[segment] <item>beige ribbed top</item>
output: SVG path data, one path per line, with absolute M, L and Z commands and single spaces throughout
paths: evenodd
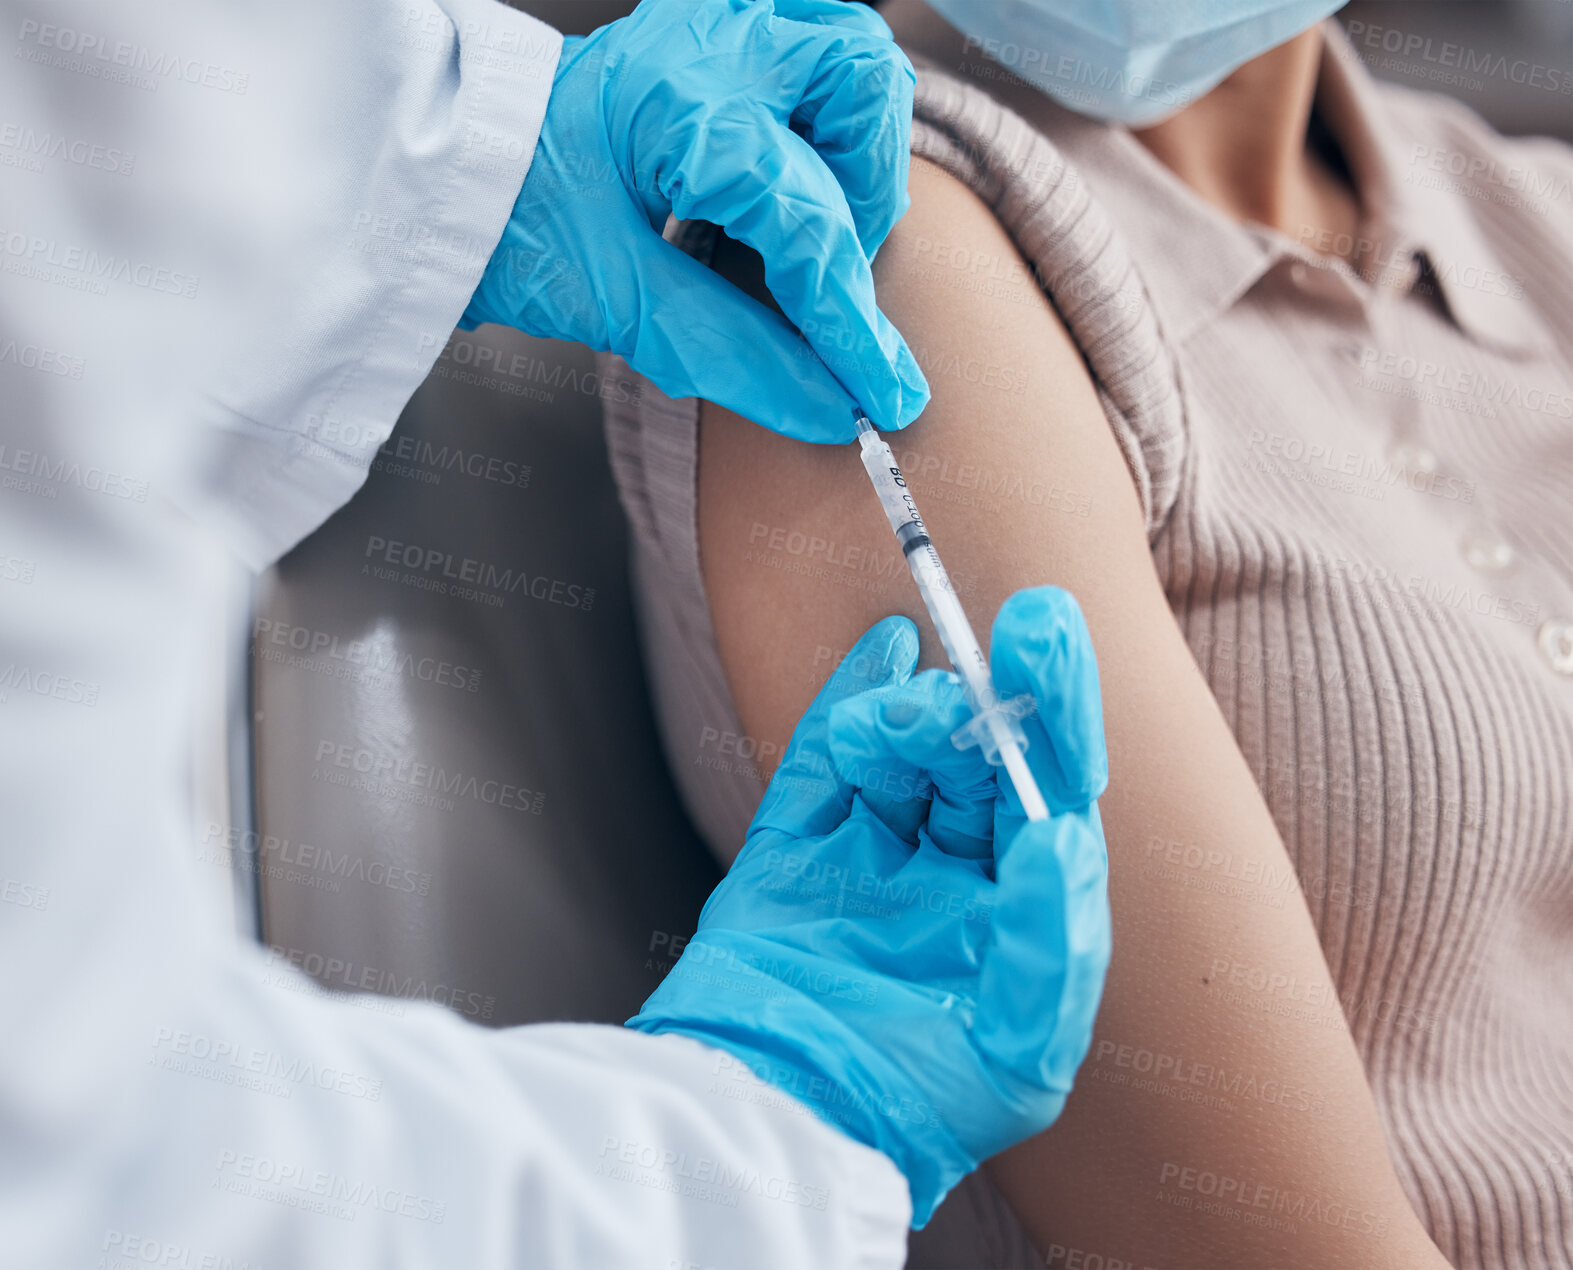
M 1175 614 L 1261 788 L 1293 860 L 1411 1200 L 1439 1245 L 1459 1267 L 1573 1267 L 1573 624 L 1573 530 L 1573 156 L 1562 146 L 1504 140 L 1447 100 L 1374 86 L 1333 25 L 1316 107 L 1348 161 L 1365 213 L 1360 272 L 1270 230 L 1238 226 L 1201 201 L 1124 131 L 1051 109 L 1046 137 L 972 86 L 920 67 L 913 147 L 977 190 L 1007 228 L 1084 352 L 1145 507 L 1155 561 Z M 637 536 L 636 558 L 645 641 L 670 759 L 692 812 L 716 842 L 736 843 L 760 792 L 746 765 L 716 765 L 708 738 L 738 728 L 710 629 L 694 534 L 695 407 L 646 388 L 640 401 L 608 411 L 612 459 Z M 1235 886 L 1226 861 L 1178 860 L 1199 885 Z

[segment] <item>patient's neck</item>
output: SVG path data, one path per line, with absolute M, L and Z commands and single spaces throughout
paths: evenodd
M 1209 93 L 1161 124 L 1133 132 L 1138 141 L 1198 194 L 1236 220 L 1275 227 L 1295 240 L 1306 240 L 1308 230 L 1332 230 L 1331 241 L 1352 241 L 1359 212 L 1352 189 L 1306 142 L 1323 50 L 1323 33 L 1318 25 L 1240 67 Z
M 1293 240 L 1352 243 L 1357 239 L 1358 205 L 1352 189 L 1307 143 L 1323 48 L 1320 24 L 1240 67 L 1214 90 L 1162 124 L 1133 133 L 1154 156 L 1207 201 L 1238 221 L 1250 221 L 1277 228 Z M 968 53 L 964 37 L 922 0 L 889 0 L 880 9 L 902 46 L 945 67 L 965 68 L 982 60 Z M 1042 120 L 1047 99 L 1021 82 L 986 77 L 976 82 L 1033 123 Z

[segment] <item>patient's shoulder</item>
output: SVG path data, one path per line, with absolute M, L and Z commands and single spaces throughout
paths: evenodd
M 911 205 L 876 255 L 874 277 L 879 306 L 906 340 L 929 382 L 933 401 L 908 435 L 938 453 L 940 436 L 954 436 L 959 454 L 974 453 L 977 466 L 1005 472 L 1026 461 L 1042 471 L 1076 476 L 1078 506 L 1092 504 L 1109 512 L 1145 551 L 1146 486 L 1137 474 L 1146 468 L 1142 453 L 1105 416 L 1086 360 L 1006 228 L 973 190 L 939 165 L 915 157 L 909 174 Z M 718 272 L 768 304 L 761 258 L 742 245 L 722 237 L 711 262 Z M 747 435 L 741 445 L 768 447 L 767 437 Z M 761 431 L 745 424 L 746 435 Z
M 876 260 L 875 275 L 879 304 L 906 338 L 935 391 L 946 378 L 968 377 L 1017 396 L 1017 407 L 1080 451 L 1116 449 L 1122 462 L 1114 469 L 1138 497 L 1144 539 L 1157 533 L 1175 505 L 1188 447 L 1177 377 L 1146 297 L 1112 228 L 1098 229 L 1101 212 L 1084 204 L 1064 233 L 1031 232 L 1039 257 L 1030 260 L 985 200 L 953 175 L 932 163 L 916 160 L 912 167 L 912 206 Z M 1050 294 L 1069 287 L 1078 327 L 1068 327 Z M 974 406 L 1000 405 L 1001 392 L 973 391 Z
M 909 188 L 912 206 L 892 234 L 892 239 L 900 232 L 940 232 L 995 240 L 1010 245 L 1009 236 L 986 203 L 966 184 L 937 163 L 915 155 L 910 165 Z
M 1042 455 L 1099 487 L 1086 491 L 1106 505 L 1124 509 L 1139 503 L 1135 523 L 1144 544 L 1149 483 L 1142 478 L 1149 465 L 1140 439 L 1124 423 L 1113 427 L 1100 402 L 1089 363 L 1010 234 L 976 192 L 935 164 L 914 160 L 911 179 L 912 206 L 876 258 L 875 277 L 879 304 L 907 341 L 929 381 L 934 398 L 929 413 L 956 418 L 975 430 L 978 423 L 1006 423 L 1044 447 Z
M 973 330 L 980 321 L 988 330 L 1024 323 L 1038 336 L 1044 335 L 1040 320 L 1047 317 L 1067 348 L 1071 343 L 1031 267 L 989 206 L 962 181 L 927 159 L 913 159 L 909 184 L 912 207 L 891 233 L 875 260 L 875 280 L 881 307 L 901 326 L 893 310 L 902 311 L 927 326 L 938 320 Z

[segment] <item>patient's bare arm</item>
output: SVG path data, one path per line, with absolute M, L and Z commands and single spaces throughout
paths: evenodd
M 1293 893 L 1283 908 L 1178 887 L 1151 865 L 1150 844 L 1176 842 L 1226 851 L 1245 866 L 1289 875 L 1290 862 L 1247 768 L 1178 630 L 1154 572 L 1136 492 L 1073 344 L 1024 271 L 1020 293 L 983 295 L 936 263 L 948 247 L 1013 255 L 1012 243 L 972 193 L 929 164 L 913 164 L 912 209 L 881 251 L 875 271 L 880 301 L 929 370 L 934 403 L 893 445 L 978 630 L 985 632 L 1003 598 L 1020 587 L 1055 582 L 1078 596 L 1098 650 L 1112 779 L 1102 806 L 1109 847 L 1115 946 L 1097 1035 L 1062 1119 L 1049 1132 L 992 1161 L 991 1173 L 1038 1243 L 1139 1266 L 1226 1268 L 1445 1266 L 1403 1197 L 1307 911 Z M 747 730 L 781 750 L 793 724 L 839 657 L 877 617 L 904 611 L 924 633 L 925 664 L 944 664 L 853 448 L 810 448 L 707 405 L 701 418 L 700 531 L 703 568 L 724 665 Z M 1308 1020 L 1242 1011 L 1213 981 L 1220 962 L 1292 977 L 1319 1006 Z M 1198 1066 L 1223 1068 L 1258 1097 L 1189 1098 Z M 1282 1216 L 1286 1207 L 1300 1214 L 1290 1234 L 1282 1221 L 1245 1224 L 1240 1212 Z M 746 273 L 741 256 L 719 262 Z

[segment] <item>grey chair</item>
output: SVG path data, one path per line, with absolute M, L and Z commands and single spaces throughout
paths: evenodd
M 435 999 L 489 1025 L 560 1019 L 618 1022 L 635 1012 L 671 963 L 720 873 L 683 814 L 662 758 L 640 664 L 627 580 L 626 526 L 604 457 L 599 393 L 625 390 L 600 380 L 588 351 L 490 326 L 455 338 L 408 406 L 359 494 L 263 580 L 252 629 L 255 805 L 260 848 L 255 857 L 263 940 L 329 986 Z

